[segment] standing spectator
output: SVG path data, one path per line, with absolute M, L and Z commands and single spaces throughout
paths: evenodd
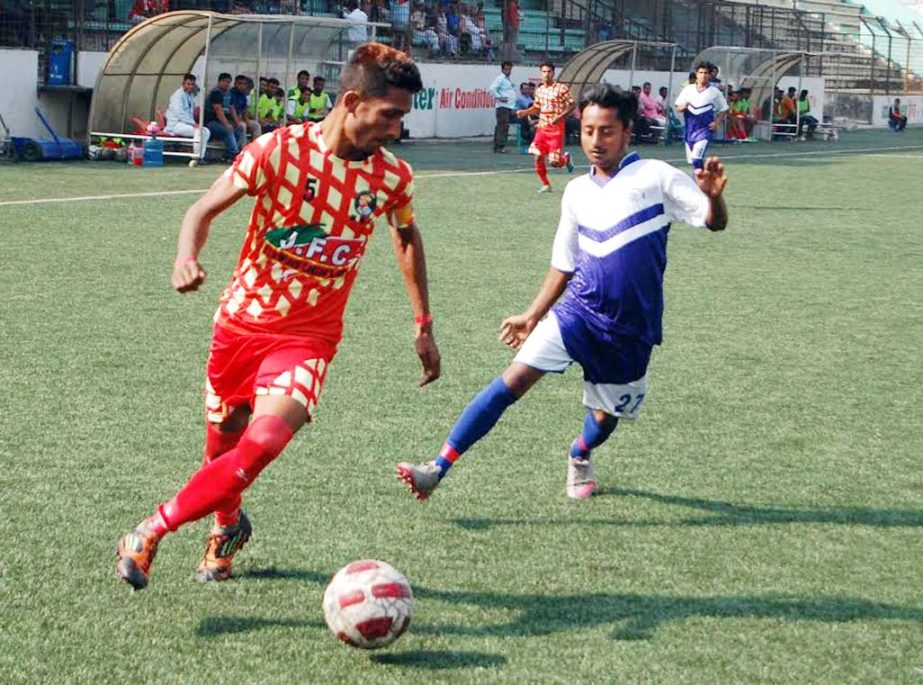
M 307 117 L 308 121 L 315 122 L 319 122 L 323 120 L 333 107 L 329 94 L 324 90 L 325 84 L 325 79 L 320 76 L 314 76 L 314 87 L 309 96 L 309 101 Z
M 342 10 L 343 18 L 355 23 L 348 28 L 346 34 L 349 47 L 352 50 L 368 40 L 367 30 L 368 16 L 361 8 L 360 0 L 349 0 L 348 7 Z
M 496 122 L 493 141 L 493 153 L 505 153 L 511 113 L 515 106 L 516 93 L 514 84 L 510 78 L 513 64 L 509 61 L 504 61 L 501 65 L 501 72 L 490 85 L 488 90 L 495 99 L 495 106 Z
M 410 17 L 411 9 L 410 0 L 390 0 L 390 10 L 392 30 L 392 47 L 408 55 L 410 51 L 412 38 L 411 33 Z
M 534 104 L 530 108 L 516 111 L 517 117 L 521 118 L 539 113 L 538 129 L 528 151 L 535 157 L 535 170 L 542 184 L 538 193 L 550 193 L 552 189 L 547 175 L 546 158 L 556 168 L 566 167 L 570 173 L 574 169 L 570 154 L 564 150 L 566 127 L 565 121 L 576 106 L 569 89 L 565 85 L 554 82 L 555 68 L 551 62 L 544 62 L 540 68 L 542 83 L 536 90 Z
M 697 65 L 694 74 L 696 79 L 695 83 L 687 84 L 681 91 L 675 103 L 677 111 L 684 114 L 686 151 L 687 161 L 696 169 L 703 169 L 708 145 L 729 107 L 721 91 L 709 85 L 709 65 L 703 62 Z
M 896 98 L 892 106 L 889 107 L 888 116 L 889 128 L 896 133 L 904 131 L 907 123 L 907 117 L 903 112 L 901 108 L 901 100 Z
M 519 31 L 521 23 L 521 16 L 517 0 L 506 0 L 504 5 L 503 22 L 504 31 L 502 51 L 502 56 L 507 59 L 513 59 L 516 55 Z
M 799 135 L 803 138 L 813 138 L 818 124 L 818 120 L 810 114 L 810 103 L 808 99 L 808 89 L 803 89 L 800 93 L 797 103 L 799 122 Z M 807 134 L 803 133 L 805 128 L 807 128 Z
M 224 141 L 226 149 L 226 153 L 223 160 L 231 163 L 241 150 L 240 140 L 243 135 L 243 131 L 236 128 L 231 118 L 231 96 L 230 92 L 232 79 L 231 74 L 224 72 L 219 75 L 217 85 L 209 92 L 205 105 L 204 121 L 213 138 Z
M 206 148 L 210 135 L 209 129 L 199 127 L 195 119 L 196 76 L 192 74 L 186 74 L 183 78 L 182 86 L 171 95 L 166 113 L 166 121 L 165 132 L 172 135 L 192 138 L 194 142 L 193 151 L 200 159 L 204 158 Z

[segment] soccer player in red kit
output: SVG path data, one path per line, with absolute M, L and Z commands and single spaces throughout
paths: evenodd
M 213 219 L 247 194 L 256 198 L 237 267 L 220 299 L 206 372 L 206 441 L 204 463 L 181 490 L 118 542 L 117 575 L 137 590 L 146 587 L 160 539 L 182 525 L 215 512 L 216 516 L 196 578 L 204 582 L 229 578 L 233 557 L 248 540 L 253 529 L 240 507 L 242 493 L 310 419 L 341 336 L 345 306 L 377 217 L 386 215 L 416 322 L 415 349 L 422 363 L 421 386 L 440 375 L 440 355 L 433 337 L 422 240 L 414 224 L 412 204 L 413 182 L 411 167 L 381 146 L 400 135 L 402 117 L 411 110 L 413 95 L 423 87 L 417 66 L 403 53 L 373 42 L 357 48 L 341 73 L 338 103 L 324 121 L 280 128 L 251 142 L 232 165 L 188 211 L 182 222 L 171 285 L 179 292 L 195 291 L 206 277 L 198 259 Z
M 543 193 L 551 192 L 551 185 L 547 175 L 546 157 L 553 167 L 559 168 L 566 166 L 569 172 L 574 169 L 570 154 L 564 150 L 567 117 L 574 111 L 576 104 L 568 87 L 554 81 L 555 67 L 551 62 L 541 64 L 540 70 L 542 84 L 536 89 L 534 103 L 530 108 L 516 111 L 516 117 L 521 118 L 539 113 L 537 130 L 529 149 L 529 153 L 535 156 L 535 170 L 542 184 L 538 192 Z

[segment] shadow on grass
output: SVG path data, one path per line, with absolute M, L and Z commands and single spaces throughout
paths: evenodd
M 413 651 L 375 654 L 371 656 L 370 660 L 378 664 L 434 670 L 447 670 L 465 668 L 483 668 L 504 666 L 507 661 L 504 656 L 478 652 L 462 652 L 427 650 L 411 650 Z
M 805 509 L 767 506 L 740 505 L 723 501 L 663 494 L 647 491 L 623 488 L 600 488 L 599 496 L 614 495 L 639 498 L 663 504 L 679 506 L 706 512 L 710 515 L 678 520 L 666 519 L 662 520 L 592 519 L 567 520 L 557 519 L 514 519 L 464 518 L 454 519 L 455 525 L 468 530 L 487 530 L 498 526 L 531 525 L 577 525 L 631 527 L 676 526 L 741 526 L 800 523 L 809 524 L 826 524 L 859 525 L 887 528 L 894 527 L 923 527 L 923 511 L 915 510 L 869 508 L 865 507 L 839 507 L 819 509 Z
M 218 637 L 223 635 L 252 632 L 270 628 L 282 627 L 301 628 L 327 628 L 323 622 L 291 619 L 271 619 L 236 616 L 222 616 L 218 617 L 207 617 L 202 620 L 197 630 L 197 634 L 201 637 L 212 638 Z
M 412 629 L 415 634 L 508 637 L 542 636 L 559 632 L 580 630 L 600 625 L 613 625 L 612 640 L 650 639 L 660 625 L 693 617 L 782 619 L 793 622 L 845 623 L 854 621 L 887 620 L 914 622 L 923 627 L 923 608 L 902 606 L 845 596 L 805 598 L 780 595 L 679 596 L 654 594 L 606 593 L 575 595 L 514 594 L 433 589 L 414 584 L 415 599 L 510 611 L 516 614 L 512 621 L 474 626 L 465 626 L 415 622 Z M 235 618 L 205 618 L 199 630 L 200 635 L 212 636 L 229 632 L 242 632 L 280 625 L 302 627 L 322 626 L 320 622 Z M 427 663 L 447 659 L 468 667 L 500 665 L 493 656 L 476 653 L 422 652 L 394 653 L 393 658 L 415 663 L 388 661 L 382 662 L 435 668 Z M 241 577 L 268 578 L 325 584 L 330 575 L 311 570 L 269 568 L 245 573 Z

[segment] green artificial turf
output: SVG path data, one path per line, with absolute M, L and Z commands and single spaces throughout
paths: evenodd
M 654 353 L 645 410 L 594 453 L 602 494 L 579 504 L 564 498 L 565 453 L 582 424 L 580 370 L 546 378 L 463 458 L 432 498 L 421 506 L 392 476 L 395 461 L 430 459 L 467 401 L 504 368 L 512 354 L 496 341 L 499 321 L 527 307 L 546 271 L 566 174 L 554 173 L 555 195 L 539 196 L 528 156 L 491 156 L 488 143 L 406 144 L 397 150 L 417 168 L 416 213 L 425 240 L 444 378 L 421 390 L 412 344 L 412 316 L 384 226 L 374 237 L 346 316 L 346 334 L 311 424 L 246 494 L 246 507 L 256 531 L 228 583 L 205 586 L 192 581 L 208 522 L 196 522 L 163 541 L 148 589 L 135 594 L 114 578 L 114 541 L 181 486 L 201 461 L 203 371 L 215 303 L 235 263 L 249 209 L 245 200 L 216 221 L 202 260 L 211 277 L 201 292 L 180 297 L 168 288 L 179 220 L 196 194 L 14 204 L 8 202 L 207 188 L 221 167 L 138 169 L 112 163 L 0 165 L 0 383 L 5 387 L 0 436 L 0 683 L 433 683 L 923 683 L 923 492 L 921 475 L 923 233 L 919 198 L 923 180 L 923 130 L 900 136 L 875 131 L 845 136 L 837 144 L 755 145 L 715 150 L 728 158 L 730 225 L 723 235 L 672 226 L 666 280 L 665 344 Z M 342 565 L 357 558 L 384 558 L 408 576 L 416 594 L 416 614 L 410 631 L 389 649 L 369 654 L 341 645 L 322 623 L 321 598 L 325 582 Z M 640 152 L 677 161 L 683 152 L 675 146 Z

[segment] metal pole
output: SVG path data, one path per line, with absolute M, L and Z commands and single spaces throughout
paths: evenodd
M 202 70 L 202 88 L 201 92 L 204 94 L 208 85 L 208 52 L 211 47 L 212 41 L 212 17 L 208 16 L 208 28 L 205 29 L 205 55 L 203 59 Z M 205 135 L 202 129 L 205 128 L 205 107 L 208 97 L 204 96 L 199 102 L 199 146 L 199 157 L 204 159 L 205 155 Z M 195 154 L 195 148 L 192 153 Z
M 262 21 L 258 24 L 258 49 L 257 56 L 256 79 L 255 89 L 256 87 L 255 111 L 256 119 L 259 120 L 259 100 L 260 96 L 259 89 L 259 80 L 262 73 L 261 68 L 262 45 L 263 35 L 263 24 Z
M 632 52 L 631 69 L 630 73 L 630 77 L 628 85 L 630 90 L 633 85 L 634 79 L 634 74 L 636 63 L 637 52 L 638 46 L 638 42 L 634 41 Z
M 291 62 L 295 24 L 294 20 L 292 20 L 290 30 L 288 50 L 286 60 L 285 77 L 288 82 L 290 78 Z M 283 113 L 283 126 L 287 125 L 288 95 L 286 90 L 286 101 Z

